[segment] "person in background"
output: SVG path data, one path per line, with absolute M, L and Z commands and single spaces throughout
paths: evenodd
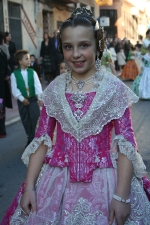
M 66 70 L 66 65 L 64 61 L 63 60 L 60 64 L 60 74 L 66 73 L 67 69 Z
M 135 80 L 135 79 L 138 75 L 139 74 L 139 70 L 135 60 L 135 55 L 134 51 L 130 51 L 130 58 L 126 63 L 121 74 L 121 78 L 124 80 Z
M 122 70 L 124 66 L 126 63 L 125 59 L 126 61 L 126 56 L 125 56 L 123 48 L 120 46 L 120 50 L 117 54 L 117 59 L 119 68 L 122 73 Z
M 37 62 L 37 60 L 34 54 L 31 54 L 30 56 L 30 60 L 31 62 L 29 68 L 33 69 L 37 74 L 39 78 L 40 82 L 41 81 L 41 77 L 40 68 Z
M 58 30 L 54 30 L 54 36 L 51 38 L 50 43 L 51 55 L 52 67 L 52 71 L 54 78 L 59 74 L 60 74 L 59 67 L 59 65 L 62 60 L 62 55 L 58 49 L 58 36 L 57 36 L 59 31 Z
M 21 120 L 28 138 L 27 145 L 25 146 L 29 145 L 32 140 L 33 140 L 37 123 L 40 113 L 39 107 L 38 103 L 41 104 L 39 105 L 43 104 L 39 101 L 39 103 L 38 100 L 39 95 L 42 93 L 42 88 L 36 72 L 33 69 L 29 68 L 30 64 L 30 57 L 28 51 L 24 50 L 20 50 L 16 52 L 15 57 L 16 62 L 19 64 L 19 68 L 12 73 L 11 76 L 11 84 L 12 92 L 13 96 L 17 99 L 18 109 L 20 114 Z
M 117 55 L 114 47 L 114 43 L 112 41 L 109 45 L 109 50 L 111 54 L 111 57 L 113 61 L 113 63 L 115 63 L 117 59 Z
M 47 80 L 49 84 L 54 78 L 52 72 L 52 64 L 50 56 L 51 49 L 50 44 L 50 37 L 48 33 L 46 32 L 45 31 L 43 38 L 43 40 L 41 44 L 40 55 L 40 59 L 42 62 L 42 64 L 44 72 L 45 77 Z
M 124 53 L 126 57 L 126 61 L 130 60 L 129 59 L 129 53 L 131 48 L 130 43 L 130 41 L 126 38 L 124 38 L 123 43 L 123 45 Z
M 146 32 L 146 37 L 143 41 L 141 49 L 141 54 L 144 55 L 148 52 L 148 47 L 150 44 L 150 30 L 149 28 Z
M 132 86 L 132 90 L 138 95 L 140 99 L 143 99 L 150 100 L 150 44 L 147 49 L 148 52 L 142 57 L 142 61 L 141 72 L 134 82 Z
M 138 40 L 135 46 L 136 47 L 134 48 L 139 47 L 137 48 L 141 50 L 142 44 L 138 43 L 140 42 Z
M 8 45 L 4 43 L 4 39 L 3 41 L 3 43 L 4 44 L 0 45 L 0 47 L 5 54 L 6 54 L 7 58 L 8 61 L 10 58 L 9 50 L 8 49 Z
M 120 51 L 121 47 L 121 39 L 119 38 L 115 38 L 114 41 L 114 45 L 116 53 L 116 54 Z M 115 70 L 117 71 L 121 70 L 120 69 L 118 65 L 118 60 L 116 60 L 115 63 Z
M 110 44 L 112 40 L 111 39 L 110 37 L 107 37 L 107 40 L 106 45 L 108 49 L 110 48 Z
M 112 59 L 111 54 L 111 52 L 106 48 L 105 48 L 102 55 L 101 60 L 101 65 L 105 68 L 103 69 L 107 69 L 105 70 L 112 73 L 115 75 L 116 75 L 115 66 Z
M 4 33 L 0 31 L 0 138 L 5 138 L 6 136 L 5 118 L 5 107 L 10 108 L 12 108 L 11 93 L 10 94 L 9 82 L 8 84 L 10 77 L 10 71 L 8 67 L 7 57 L 5 53 L 4 53 L 2 49 L 4 38 Z
M 16 48 L 15 43 L 11 41 L 11 34 L 9 32 L 5 32 L 5 42 L 8 46 L 9 53 L 10 55 L 10 59 L 8 60 L 8 64 L 10 68 L 12 74 L 13 70 L 14 71 L 16 64 L 14 57 L 14 55 L 16 52 Z

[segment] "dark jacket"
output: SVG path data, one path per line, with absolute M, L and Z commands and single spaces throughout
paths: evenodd
M 14 56 L 16 52 L 16 47 L 14 42 L 10 41 L 9 43 L 9 47 L 8 47 L 10 55 L 10 59 L 8 60 L 8 64 L 10 68 L 11 72 L 11 74 L 14 70 L 14 67 L 16 64 L 14 57 Z
M 62 55 L 58 49 L 58 47 L 56 50 L 55 43 L 55 37 L 51 38 L 50 42 L 50 46 L 51 52 L 50 50 L 51 56 L 52 70 L 54 71 L 55 69 L 57 76 L 59 73 L 59 65 L 62 60 Z
M 7 81 L 4 79 L 8 76 L 10 76 L 10 70 L 8 69 L 7 58 L 6 54 L 1 50 L 0 51 L 0 98 L 4 99 L 5 103 L 5 106 L 9 108 L 12 108 L 11 94 L 10 89 L 9 81 Z
M 32 68 L 37 74 L 39 78 L 41 77 L 40 70 L 40 68 L 37 62 L 34 62 L 34 64 L 29 66 L 29 68 Z
M 40 56 L 41 57 L 43 57 L 44 59 L 45 51 L 45 43 L 43 40 L 41 43 Z M 50 45 L 50 38 L 48 44 L 48 50 L 50 56 L 50 50 L 51 52 Z M 46 48 L 46 52 L 47 54 L 47 50 Z

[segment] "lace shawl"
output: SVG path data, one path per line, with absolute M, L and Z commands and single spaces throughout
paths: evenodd
M 86 114 L 82 117 L 79 123 L 75 118 L 70 107 L 65 95 L 66 87 L 67 80 L 69 75 L 67 73 L 59 76 L 52 82 L 50 84 L 45 90 L 41 96 L 41 99 L 45 105 L 47 114 L 51 117 L 53 117 L 60 122 L 63 131 L 70 134 L 75 137 L 78 142 L 80 142 L 85 138 L 91 135 L 95 135 L 101 132 L 104 126 L 105 125 L 112 120 L 115 119 L 121 118 L 127 108 L 138 101 L 138 97 L 124 84 L 120 80 L 110 73 L 104 71 L 103 75 L 103 79 L 97 78 L 97 84 L 98 88 L 97 89 L 96 94 L 90 107 Z

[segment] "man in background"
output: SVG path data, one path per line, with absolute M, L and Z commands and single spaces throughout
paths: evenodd
M 59 67 L 59 65 L 62 60 L 62 55 L 58 49 L 58 39 L 57 35 L 59 31 L 58 30 L 54 30 L 54 35 L 50 40 L 50 47 L 51 51 L 50 53 L 51 57 L 51 61 L 52 71 L 54 78 L 58 75 L 60 74 Z

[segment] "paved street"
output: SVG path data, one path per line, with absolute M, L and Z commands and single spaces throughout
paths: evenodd
M 0 221 L 6 209 L 11 202 L 17 191 L 21 183 L 25 180 L 26 168 L 22 162 L 20 158 L 24 150 L 24 147 L 26 143 L 26 136 L 23 128 L 21 123 L 18 122 L 11 125 L 7 126 L 7 138 L 3 139 L 0 139 L 0 207 Z M 150 130 L 149 132 L 150 126 L 150 101 L 140 101 L 132 107 L 133 124 L 139 148 L 139 151 L 141 154 L 147 167 L 148 175 L 150 179 L 150 168 Z M 128 81 L 130 82 L 125 82 L 130 87 L 132 82 Z

